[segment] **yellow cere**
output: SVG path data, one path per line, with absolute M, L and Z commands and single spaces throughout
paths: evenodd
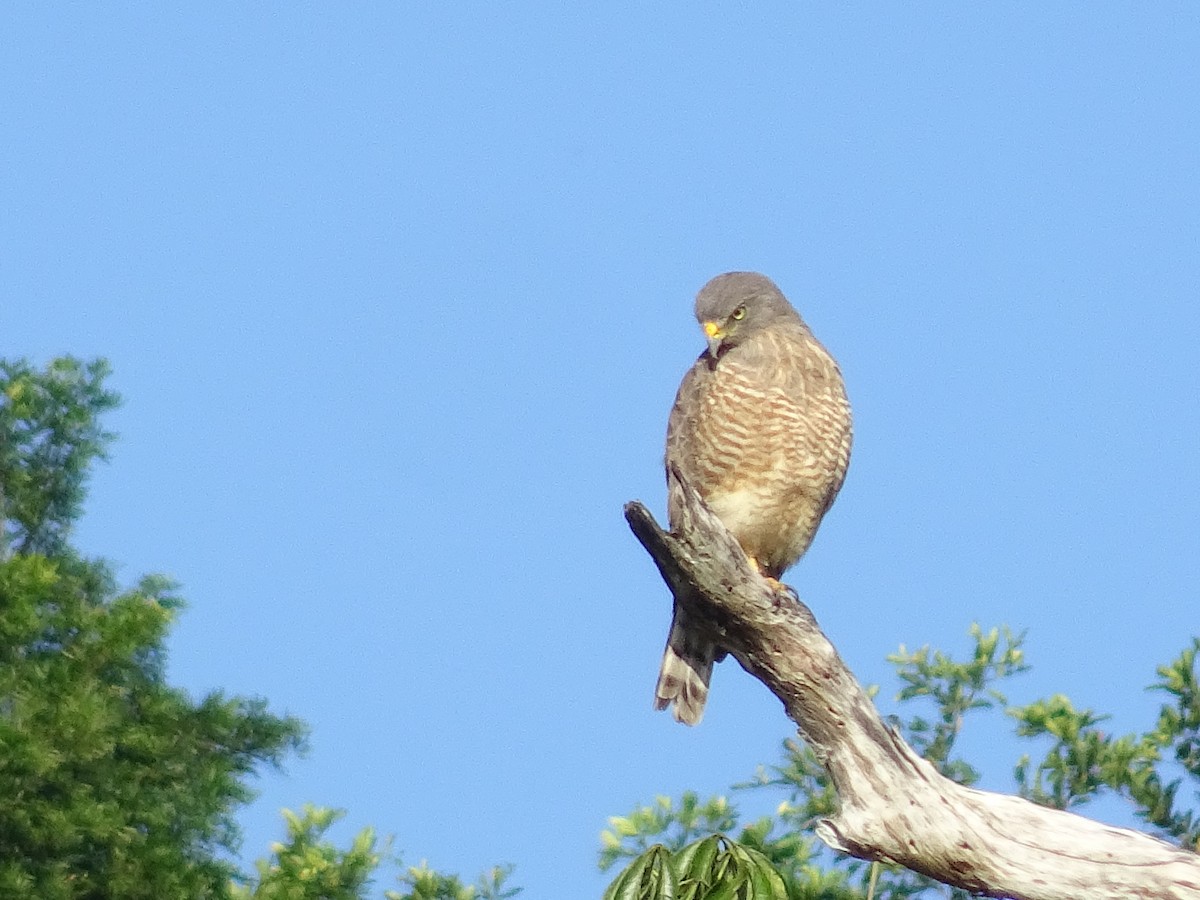
M 710 338 L 716 336 L 720 329 L 717 323 L 710 321 L 703 323 L 703 329 L 706 335 Z

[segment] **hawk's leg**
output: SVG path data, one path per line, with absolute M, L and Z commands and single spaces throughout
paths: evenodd
M 786 596 L 796 603 L 801 602 L 798 593 L 793 587 L 780 581 L 764 571 L 763 567 L 755 557 L 747 555 L 749 560 L 756 570 L 771 586 L 775 595 L 775 607 L 779 608 L 783 596 Z

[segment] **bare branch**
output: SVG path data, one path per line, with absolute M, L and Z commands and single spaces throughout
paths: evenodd
M 669 476 L 669 491 L 680 492 L 684 513 L 675 533 L 666 533 L 640 502 L 626 504 L 625 514 L 632 531 L 653 558 L 672 593 L 711 628 L 716 640 L 783 703 L 785 710 L 828 771 L 841 801 L 838 813 L 818 824 L 817 833 L 829 846 L 861 858 L 897 863 L 943 882 L 987 896 L 1035 900 L 1125 900 L 1149 898 L 1200 900 L 1200 856 L 1142 833 L 1105 825 L 1070 813 L 1038 806 L 1021 798 L 966 788 L 943 776 L 884 723 L 874 705 L 820 629 L 810 610 L 789 590 L 760 576 L 727 530 L 674 471 Z

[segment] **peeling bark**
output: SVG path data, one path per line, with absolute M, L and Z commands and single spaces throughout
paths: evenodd
M 690 611 L 711 630 L 713 638 L 783 703 L 786 712 L 827 770 L 840 800 L 839 812 L 817 824 L 817 833 L 829 846 L 860 858 L 899 864 L 951 885 L 987 896 L 1031 900 L 1133 900 L 1137 898 L 1200 900 L 1200 856 L 1137 831 L 1108 826 L 1070 813 L 1042 807 L 1018 797 L 970 789 L 943 776 L 884 723 L 874 705 L 820 629 L 812 613 L 790 589 L 767 580 L 754 569 L 734 539 L 674 471 L 669 476 L 669 490 L 682 492 L 684 513 L 675 533 L 666 533 L 639 501 L 626 504 L 624 516 L 676 597 L 692 597 Z

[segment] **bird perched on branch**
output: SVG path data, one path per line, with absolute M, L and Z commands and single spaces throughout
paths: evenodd
M 822 519 L 842 485 L 851 452 L 851 413 L 839 367 L 774 283 L 760 273 L 730 272 L 711 279 L 696 296 L 695 313 L 709 344 L 682 380 L 668 423 L 665 464 L 679 472 L 736 539 L 763 575 L 776 580 L 806 552 Z M 723 653 L 689 624 L 686 609 L 677 601 L 656 688 L 656 710 L 672 705 L 676 720 L 694 726 L 703 716 L 714 660 Z M 680 511 L 668 508 L 670 524 L 676 528 Z

